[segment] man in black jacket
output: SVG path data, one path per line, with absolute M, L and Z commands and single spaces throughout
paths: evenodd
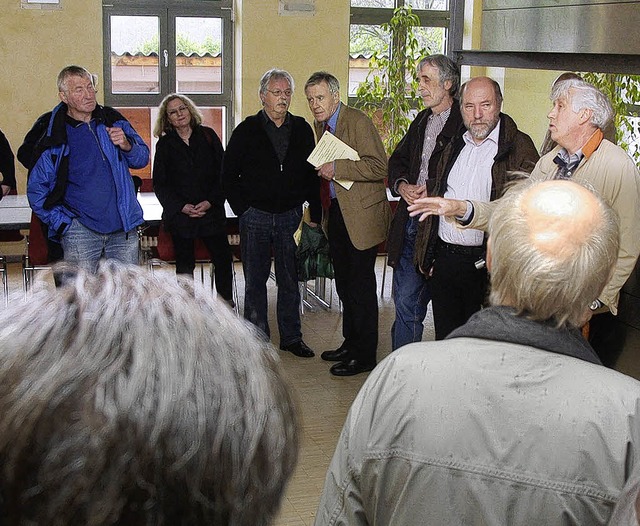
M 389 266 L 393 267 L 393 293 L 396 315 L 391 331 L 393 350 L 409 343 L 421 341 L 424 321 L 430 297 L 427 280 L 416 268 L 414 261 L 414 249 L 419 219 L 409 217 L 407 208 L 415 199 L 426 195 L 436 176 L 436 164 L 446 145 L 450 143 L 462 124 L 458 101 L 454 99 L 460 86 L 460 74 L 456 64 L 444 55 L 432 55 L 421 60 L 418 66 L 419 91 L 426 108 L 418 114 L 405 135 L 394 151 L 389 161 L 389 186 L 393 194 L 401 197 L 395 212 L 387 242 Z
M 9 143 L 4 134 L 0 130 L 0 172 L 2 175 L 2 180 L 0 184 L 0 199 L 3 196 L 8 194 L 10 190 L 16 188 L 14 156 Z
M 305 161 L 315 146 L 313 131 L 303 118 L 291 114 L 288 110 L 294 88 L 294 81 L 290 74 L 283 70 L 272 69 L 265 73 L 260 82 L 259 94 L 263 107 L 258 113 L 245 119 L 233 132 L 223 159 L 223 187 L 231 207 L 239 218 L 243 267 L 245 282 L 244 316 L 270 337 L 267 315 L 267 296 L 266 285 L 270 272 L 272 254 L 274 258 L 277 287 L 277 315 L 281 349 L 300 357 L 312 357 L 315 353 L 302 341 L 300 314 L 300 297 L 295 260 L 295 245 L 293 237 L 302 217 L 302 205 L 306 201 L 310 204 L 312 222 L 320 222 L 321 214 L 318 177 L 313 166 Z

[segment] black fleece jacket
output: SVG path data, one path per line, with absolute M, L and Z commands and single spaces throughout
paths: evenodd
M 222 178 L 223 190 L 234 212 L 239 216 L 250 207 L 272 213 L 280 213 L 293 209 L 308 200 L 311 210 L 311 220 L 320 223 L 322 213 L 320 203 L 319 178 L 313 166 L 305 161 L 315 146 L 313 131 L 307 122 L 301 117 L 291 115 L 291 134 L 288 149 L 282 165 L 264 127 L 262 113 L 258 113 L 247 118 L 236 127 L 229 141 L 223 160 Z

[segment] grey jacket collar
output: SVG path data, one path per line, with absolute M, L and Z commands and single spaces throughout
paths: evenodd
M 551 352 L 574 357 L 591 363 L 603 365 L 593 349 L 577 328 L 569 326 L 557 328 L 553 322 L 549 321 L 542 322 L 529 319 L 524 316 L 518 316 L 514 308 L 501 306 L 494 306 L 482 310 L 474 314 L 466 324 L 452 332 L 446 339 L 468 337 L 505 342 L 529 346 Z

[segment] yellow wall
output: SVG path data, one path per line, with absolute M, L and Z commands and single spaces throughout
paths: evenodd
M 66 65 L 76 63 L 102 76 L 102 3 L 92 0 L 62 0 L 62 10 L 21 9 L 19 0 L 3 0 L 0 21 L 0 96 L 0 127 L 7 136 L 15 154 L 24 136 L 38 116 L 52 108 L 58 102 L 56 83 L 57 74 Z M 25 192 L 26 172 L 16 160 L 16 166 L 19 192 Z
M 521 130 L 530 135 L 536 146 L 540 148 L 546 132 L 548 124 L 547 115 L 552 107 L 549 98 L 551 84 L 561 72 L 556 71 L 509 69 L 505 75 L 504 88 L 505 98 L 503 106 L 503 111 L 513 117 Z
M 291 112 L 312 120 L 304 97 L 303 86 L 310 74 L 318 70 L 327 70 L 340 80 L 342 100 L 346 101 L 348 81 L 349 19 L 349 0 L 315 0 L 315 15 L 279 16 L 278 11 L 278 0 L 242 0 L 241 9 L 237 9 L 236 41 L 237 55 L 242 64 L 241 100 L 236 107 L 236 122 L 255 112 L 261 107 L 257 92 L 260 78 L 264 72 L 273 67 L 285 69 L 291 73 L 296 83 L 296 88 L 292 101 Z M 236 85 L 240 79 L 236 77 Z

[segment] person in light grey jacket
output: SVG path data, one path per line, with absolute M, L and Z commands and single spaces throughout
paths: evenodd
M 393 353 L 371 373 L 350 410 L 327 475 L 315 525 L 533 525 L 605 525 L 638 458 L 640 443 L 640 382 L 604 367 L 578 328 L 592 315 L 588 305 L 602 292 L 616 262 L 619 245 L 618 217 L 605 202 L 578 183 L 565 181 L 525 182 L 499 200 L 490 222 L 487 262 L 492 278 L 491 307 L 479 311 L 442 341 L 410 344 Z

